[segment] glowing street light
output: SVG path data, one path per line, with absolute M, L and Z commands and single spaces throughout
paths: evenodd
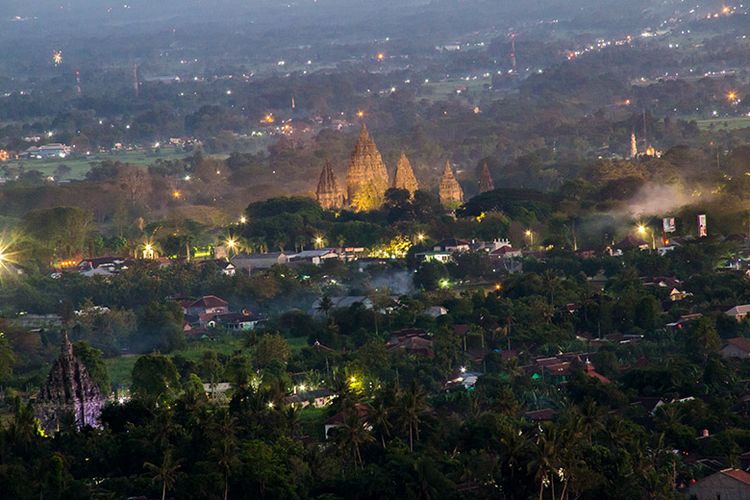
M 530 243 L 529 242 L 530 247 L 533 247 L 534 243 L 534 233 L 531 229 L 527 229 L 524 234 L 525 234 L 526 238 L 528 238 Z
M 728 101 L 733 104 L 737 102 L 738 100 L 738 95 L 736 91 L 733 90 L 728 92 L 726 96 Z
M 379 52 L 376 57 L 378 61 L 383 61 L 385 58 L 385 54 L 383 52 Z
M 653 230 L 649 227 L 643 224 L 638 224 L 636 229 L 637 229 L 638 234 L 642 236 L 642 237 L 646 237 L 650 232 L 651 236 L 651 241 L 652 239 L 651 245 L 652 249 L 656 249 L 655 237 L 654 234 Z
M 426 235 L 423 233 L 418 233 L 416 237 L 419 242 L 424 242 L 426 238 Z
M 177 200 L 181 199 L 182 195 L 182 193 L 178 190 L 174 190 L 172 193 L 172 198 L 176 200 Z
M 145 259 L 155 259 L 156 257 L 156 252 L 153 244 L 149 241 L 148 241 L 143 244 L 142 258 Z
M 247 219 L 246 216 L 241 216 L 240 219 L 240 224 L 245 224 L 247 223 Z
M 356 116 L 359 118 L 363 118 L 365 114 L 364 111 L 360 110 L 358 112 L 357 110 Z
M 322 248 L 325 242 L 324 238 L 321 236 L 316 236 L 313 241 L 314 241 L 315 247 L 318 249 Z

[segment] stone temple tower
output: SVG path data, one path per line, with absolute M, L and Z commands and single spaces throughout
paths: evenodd
M 455 176 L 453 169 L 449 161 L 446 161 L 443 174 L 439 186 L 439 197 L 441 204 L 447 207 L 455 207 L 463 203 L 463 191 Z
M 411 197 L 413 197 L 415 191 L 419 190 L 419 185 L 414 173 L 410 162 L 405 153 L 402 152 L 398 161 L 393 184 L 393 188 L 402 189 L 409 191 Z
M 342 209 L 345 202 L 345 194 L 338 184 L 330 162 L 326 162 L 320 176 L 317 188 L 316 195 L 317 200 L 321 207 L 327 210 Z
M 479 185 L 479 192 L 484 193 L 489 191 L 493 191 L 495 188 L 493 180 L 491 176 L 487 162 L 484 162 L 480 178 Z
M 385 192 L 389 186 L 389 177 L 386 166 L 375 143 L 369 134 L 367 127 L 363 124 L 359 137 L 350 161 L 347 173 L 347 200 L 350 206 L 360 211 L 371 210 L 379 207 L 382 203 Z
M 44 430 L 49 433 L 53 433 L 59 429 L 62 420 L 67 416 L 73 417 L 76 428 L 81 429 L 86 426 L 98 427 L 101 414 L 107 399 L 91 379 L 85 367 L 74 355 L 73 348 L 66 332 L 64 332 L 60 356 L 52 367 L 47 380 L 39 395 L 36 405 L 36 413 Z

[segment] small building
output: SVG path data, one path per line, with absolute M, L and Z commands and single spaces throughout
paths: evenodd
M 453 390 L 461 388 L 468 390 L 474 387 L 477 381 L 482 375 L 480 372 L 468 371 L 462 368 L 451 375 L 444 385 L 443 389 L 447 391 Z
M 322 408 L 328 406 L 336 396 L 328 389 L 326 388 L 320 388 L 312 390 L 306 391 L 285 397 L 285 403 L 298 409 L 309 407 L 318 408 Z
M 325 248 L 327 249 L 309 250 L 305 250 L 289 257 L 289 262 L 308 262 L 316 265 L 320 265 L 327 260 L 332 259 L 340 260 L 340 256 L 336 250 L 331 248 Z
M 428 316 L 433 318 L 437 318 L 448 314 L 448 309 L 442 306 L 431 306 L 425 310 L 424 314 Z
M 734 317 L 738 322 L 743 321 L 747 316 L 750 311 L 750 304 L 746 304 L 744 305 L 738 305 L 733 307 L 725 312 L 726 315 Z
M 691 296 L 692 294 L 691 293 L 679 290 L 677 288 L 673 288 L 670 292 L 669 297 L 671 302 L 681 301 Z
M 72 148 L 66 145 L 57 143 L 51 143 L 39 147 L 35 146 L 30 147 L 24 152 L 24 156 L 30 159 L 42 159 L 61 158 L 65 158 L 71 154 Z
M 698 500 L 750 500 L 750 473 L 738 469 L 728 468 L 719 471 L 704 478 L 691 485 L 686 492 L 689 497 Z
M 329 434 L 331 430 L 341 427 L 346 423 L 346 414 L 342 411 L 326 420 L 324 426 L 324 433 L 325 439 L 329 439 L 330 435 Z M 366 404 L 360 403 L 355 403 L 354 407 L 354 411 L 359 419 L 363 422 L 365 429 L 369 431 L 372 427 L 372 426 L 368 424 L 366 420 L 370 414 L 370 409 Z
M 424 356 L 430 358 L 434 357 L 433 341 L 430 334 L 422 329 L 414 328 L 410 328 L 393 332 L 386 344 L 386 348 L 390 351 L 400 350 L 412 355 Z
M 218 261 L 217 264 L 220 270 L 221 274 L 230 277 L 235 276 L 237 269 L 235 265 L 228 261 Z
M 452 238 L 438 242 L 433 248 L 433 251 L 438 252 L 447 252 L 449 253 L 466 252 L 470 251 L 471 247 L 469 241 Z
M 453 257 L 451 252 L 439 251 L 432 251 L 430 252 L 422 252 L 415 254 L 416 257 L 419 262 L 438 262 L 446 264 L 452 261 Z
M 236 270 L 243 270 L 249 274 L 260 271 L 269 269 L 276 265 L 283 265 L 288 263 L 292 254 L 287 254 L 283 252 L 272 252 L 272 253 L 246 254 L 241 254 L 229 259 Z
M 80 274 L 87 277 L 98 276 L 96 275 L 107 276 L 111 276 L 127 269 L 130 263 L 128 259 L 124 257 L 105 256 L 81 260 L 76 267 Z
M 727 343 L 719 352 L 722 358 L 735 358 L 746 359 L 750 357 L 750 338 L 738 337 L 727 339 Z
M 189 316 L 196 316 L 217 315 L 229 313 L 229 305 L 227 301 L 213 295 L 208 295 L 194 301 L 185 308 L 185 314 Z
M 223 328 L 230 331 L 252 331 L 263 321 L 261 318 L 253 316 L 247 309 L 240 312 L 229 312 L 214 315 L 204 323 L 207 328 Z

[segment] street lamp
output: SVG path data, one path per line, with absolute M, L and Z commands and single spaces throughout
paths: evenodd
M 241 216 L 240 219 L 240 224 L 246 224 L 247 220 L 246 216 Z
M 420 243 L 425 241 L 426 237 L 427 236 L 423 233 L 418 233 L 416 236 L 417 239 Z
M 314 240 L 314 243 L 317 249 L 318 249 L 322 248 L 325 241 L 323 237 L 321 236 L 316 236 Z
M 652 249 L 656 249 L 655 237 L 654 234 L 653 230 L 649 227 L 643 224 L 639 224 L 637 227 L 637 231 L 641 236 L 646 237 L 650 232 L 652 241 L 651 243 Z
M 528 238 L 530 243 L 530 247 L 533 247 L 534 243 L 534 234 L 532 230 L 531 229 L 527 229 L 525 232 L 525 236 Z

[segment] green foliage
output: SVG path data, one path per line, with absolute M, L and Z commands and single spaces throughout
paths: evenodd
M 259 338 L 256 347 L 255 345 L 254 361 L 257 367 L 268 367 L 274 363 L 279 363 L 285 365 L 291 353 L 288 342 L 284 338 L 279 335 L 266 335 Z
M 150 404 L 161 404 L 170 402 L 177 396 L 179 389 L 179 376 L 176 368 L 170 358 L 160 354 L 151 354 L 140 357 L 133 368 L 131 391 L 133 396 Z
M 105 395 L 111 393 L 111 381 L 107 367 L 102 358 L 102 352 L 93 347 L 85 341 L 79 341 L 74 344 L 74 354 L 81 362 L 85 367 L 91 379 Z

